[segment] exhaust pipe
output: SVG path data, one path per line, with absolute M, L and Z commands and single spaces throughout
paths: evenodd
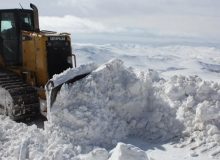
M 39 25 L 39 17 L 38 10 L 36 6 L 34 4 L 30 3 L 30 7 L 33 9 L 34 17 L 34 29 L 36 32 L 40 32 Z

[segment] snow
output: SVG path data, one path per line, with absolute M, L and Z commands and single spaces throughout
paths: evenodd
M 142 160 L 149 160 L 147 154 L 142 150 L 135 146 L 129 144 L 119 143 L 118 143 L 116 147 L 111 151 L 112 153 L 110 158 L 108 159 L 111 160 L 137 160 L 135 159 Z
M 53 81 L 53 86 L 55 87 L 60 85 L 61 84 L 62 84 L 67 81 L 71 78 L 73 78 L 79 75 L 83 75 L 84 74 L 89 73 L 95 69 L 96 68 L 97 68 L 96 64 L 92 63 L 85 65 L 81 65 L 77 68 L 73 70 L 73 69 L 70 68 L 66 70 L 62 73 L 53 75 L 53 78 L 49 81 Z
M 13 108 L 13 101 L 12 97 L 11 97 L 9 92 L 4 89 L 5 88 L 0 87 L 0 106 L 7 106 L 7 109 L 9 109 Z M 0 107 L 0 110 L 4 108 Z M 6 111 L 7 110 L 4 110 L 4 114 Z
M 36 125 L 28 126 L 22 123 L 17 123 L 11 120 L 7 117 L 0 116 L 1 139 L 0 152 L 0 156 L 2 160 L 6 160 L 23 159 L 27 156 L 31 159 L 37 159 L 41 156 L 42 152 L 39 151 L 44 150 L 45 141 L 46 141 L 44 134 L 44 132 L 40 129 L 38 129 Z
M 0 116 L 0 156 L 2 160 L 25 159 L 55 159 L 92 160 L 134 160 L 138 159 L 142 160 L 155 160 L 162 159 L 166 160 L 183 159 L 207 160 L 220 159 L 220 83 L 213 81 L 206 81 L 195 75 L 188 76 L 178 75 L 164 77 L 165 72 L 155 71 L 151 69 L 142 71 L 128 67 L 120 59 L 114 59 L 99 66 L 93 64 L 86 64 L 75 69 L 69 69 L 61 74 L 53 77 L 54 84 L 57 85 L 74 75 L 91 72 L 88 76 L 71 84 L 64 84 L 61 88 L 55 101 L 49 111 L 49 119 L 45 124 L 44 129 L 39 129 L 36 125 L 28 126 L 22 123 L 17 123 L 4 116 Z M 200 55 L 200 59 L 205 58 L 206 53 L 213 51 L 217 56 L 218 50 L 207 48 L 196 48 L 195 52 L 204 51 Z M 164 58 L 169 61 L 169 57 L 161 57 L 163 62 Z
M 172 113 L 170 107 L 162 102 L 161 98 L 155 95 L 155 89 L 153 85 L 153 81 L 158 81 L 154 74 L 152 78 L 150 72 L 146 74 L 142 72 L 137 74 L 130 68 L 126 68 L 121 60 L 113 60 L 101 66 L 95 70 L 87 77 L 71 85 L 64 85 L 57 96 L 57 100 L 50 109 L 50 117 L 48 127 L 54 132 L 58 132 L 61 130 L 63 135 L 67 135 L 72 144 L 86 146 L 93 145 L 108 147 L 113 145 L 127 136 L 132 134 L 150 139 L 168 139 L 179 134 L 181 130 L 180 125 L 176 119 L 175 121 L 175 113 Z
M 219 82 L 219 75 L 220 53 L 220 48 L 213 45 L 208 46 L 208 44 L 204 45 L 196 44 L 175 44 L 155 44 L 150 42 L 146 45 L 142 44 L 123 43 L 109 44 L 96 45 L 98 44 L 73 44 L 74 51 L 77 56 L 77 64 L 84 64 L 90 62 L 94 62 L 98 64 L 101 64 L 113 58 L 117 58 L 123 60 L 127 66 L 131 66 L 139 70 L 146 71 L 150 69 L 156 70 L 160 75 L 162 77 L 167 79 L 175 75 L 187 75 L 185 76 L 197 75 L 203 79 L 206 80 Z

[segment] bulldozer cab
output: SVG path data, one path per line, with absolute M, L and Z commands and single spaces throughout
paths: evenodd
M 10 9 L 6 10 L 0 10 L 0 53 L 4 61 L 7 66 L 17 66 L 22 65 L 21 43 L 22 42 L 21 31 L 34 31 L 34 21 L 33 10 L 17 9 Z

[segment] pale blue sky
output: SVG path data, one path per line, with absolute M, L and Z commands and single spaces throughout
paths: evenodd
M 120 0 L 52 0 L 48 1 L 42 0 L 6 0 L 1 6 L 1 8 L 19 8 L 19 1 L 24 8 L 29 8 L 29 3 L 32 2 L 38 6 L 40 13 L 41 28 L 46 29 L 71 32 L 72 34 L 82 38 L 87 35 L 88 36 L 95 37 L 95 35 L 105 38 L 105 35 L 110 37 L 114 35 L 116 37 L 128 39 L 134 37 L 146 38 L 149 37 L 168 37 L 169 39 L 176 38 L 205 40 L 214 42 L 220 40 L 220 30 L 219 32 L 220 24 L 220 0 L 128 0 L 124 1 Z

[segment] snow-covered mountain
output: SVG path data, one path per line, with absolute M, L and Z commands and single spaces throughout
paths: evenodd
M 87 63 L 92 62 L 99 64 L 104 63 L 110 59 L 117 58 L 123 60 L 126 65 L 144 71 L 151 69 L 155 70 L 160 73 L 164 78 L 169 77 L 175 75 L 197 75 L 206 80 L 219 81 L 220 65 L 220 48 L 215 46 L 187 45 L 168 45 L 164 44 L 158 45 L 153 44 L 149 45 L 131 44 L 122 44 L 119 43 L 115 44 L 105 44 L 101 45 L 93 44 L 73 44 L 73 50 L 77 57 L 77 61 L 78 65 Z

